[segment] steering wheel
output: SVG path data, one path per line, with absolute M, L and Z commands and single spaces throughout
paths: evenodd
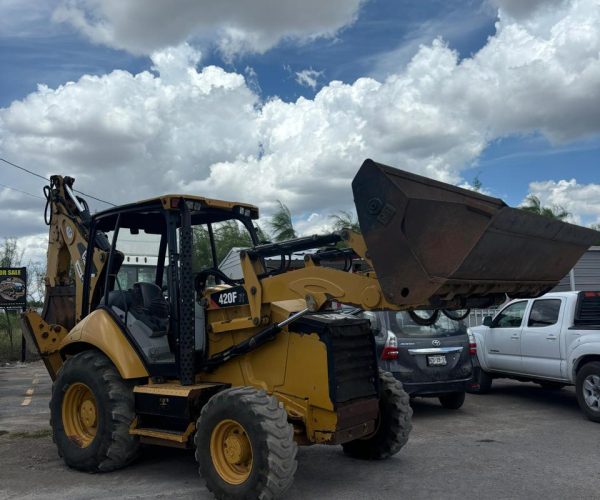
M 202 290 L 206 287 L 206 283 L 209 277 L 213 276 L 217 278 L 223 282 L 232 286 L 237 286 L 240 282 L 229 277 L 224 273 L 220 270 L 215 268 L 207 268 L 209 269 L 204 269 L 196 273 L 194 280 L 194 284 L 196 291 Z

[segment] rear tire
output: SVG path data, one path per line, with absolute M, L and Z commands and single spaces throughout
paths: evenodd
M 386 459 L 396 454 L 407 443 L 412 426 L 411 418 L 413 413 L 409 403 L 409 396 L 403 389 L 402 385 L 391 373 L 380 370 L 379 378 L 380 385 L 379 419 L 376 432 L 367 438 L 354 440 L 342 445 L 345 454 L 354 458 L 374 460 Z
M 213 396 L 203 408 L 197 423 L 197 430 L 194 440 L 199 471 L 210 491 L 219 499 L 248 499 L 253 498 L 270 499 L 279 497 L 291 486 L 297 466 L 296 458 L 297 448 L 292 425 L 287 422 L 287 414 L 276 398 L 263 391 L 248 387 L 237 387 L 224 390 Z
M 480 366 L 474 369 L 474 375 L 473 380 L 469 383 L 467 387 L 466 392 L 473 394 L 486 394 L 491 390 L 493 379 L 491 375 L 483 370 Z
M 135 416 L 133 391 L 131 386 L 122 378 L 113 364 L 104 354 L 95 350 L 88 350 L 67 359 L 60 371 L 53 385 L 50 406 L 52 434 L 60 455 L 69 467 L 89 472 L 107 472 L 124 467 L 136 458 L 139 448 L 139 441 L 137 437 L 129 434 L 129 427 Z
M 585 364 L 579 371 L 576 378 L 576 394 L 579 405 L 584 414 L 592 421 L 596 422 L 600 422 L 600 362 L 594 361 Z
M 462 407 L 464 403 L 465 399 L 465 391 L 459 392 L 449 393 L 443 394 L 438 397 L 441 404 L 444 408 L 449 409 L 456 410 Z

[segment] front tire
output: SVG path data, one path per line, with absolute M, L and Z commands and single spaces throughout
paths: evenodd
M 579 371 L 576 378 L 576 394 L 579 405 L 584 414 L 592 421 L 596 422 L 600 422 L 600 362 L 594 361 L 585 364 Z
M 60 371 L 53 385 L 50 408 L 53 439 L 57 446 L 59 454 L 69 467 L 89 472 L 108 472 L 123 467 L 136 458 L 139 448 L 139 441 L 137 437 L 129 434 L 129 428 L 134 416 L 134 400 L 132 388 L 123 380 L 113 364 L 104 354 L 95 350 L 88 350 L 67 359 Z
M 199 470 L 209 490 L 219 499 L 248 499 L 253 498 L 270 499 L 279 497 L 291 486 L 297 466 L 296 458 L 297 446 L 293 437 L 293 426 L 287 422 L 287 414 L 276 398 L 263 391 L 248 387 L 238 387 L 224 390 L 213 396 L 203 408 L 197 423 L 197 431 L 194 439 Z
M 457 410 L 463 406 L 465 399 L 465 391 L 461 392 L 458 392 L 442 394 L 438 398 L 442 406 L 447 409 Z
M 375 433 L 369 437 L 348 442 L 342 445 L 345 454 L 354 458 L 374 460 L 386 459 L 396 454 L 407 443 L 412 426 L 412 411 L 408 394 L 404 391 L 401 383 L 393 377 L 391 373 L 380 370 L 379 378 L 380 384 L 379 419 Z

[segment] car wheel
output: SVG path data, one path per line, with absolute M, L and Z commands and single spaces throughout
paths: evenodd
M 595 422 L 600 422 L 600 362 L 595 361 L 587 363 L 579 370 L 576 380 L 576 393 L 578 402 L 581 409 L 588 418 Z
M 453 393 L 448 393 L 440 395 L 438 398 L 442 406 L 447 409 L 451 409 L 455 410 L 461 408 L 465 400 L 465 392 L 455 392 Z
M 479 367 L 474 369 L 474 375 L 472 381 L 468 385 L 467 392 L 474 394 L 485 394 L 489 392 L 491 388 L 493 379 L 491 375 Z

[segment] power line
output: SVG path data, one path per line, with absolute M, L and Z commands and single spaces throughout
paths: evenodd
M 0 160 L 14 167 L 44 180 L 50 182 L 50 179 L 47 178 L 43 176 L 25 168 L 11 162 L 3 158 L 0 158 Z
M 45 198 L 40 197 L 42 196 L 35 195 L 26 191 L 20 190 L 22 189 L 15 188 L 5 184 L 0 183 L 0 186 L 29 196 L 45 201 Z
M 37 173 L 18 165 L 3 158 L 0 158 L 0 162 L 1 161 L 18 169 L 49 182 L 51 180 Z M 116 206 L 115 204 L 86 193 L 76 189 L 72 190 L 82 195 L 111 206 Z M 24 194 L 29 194 L 28 192 Z

